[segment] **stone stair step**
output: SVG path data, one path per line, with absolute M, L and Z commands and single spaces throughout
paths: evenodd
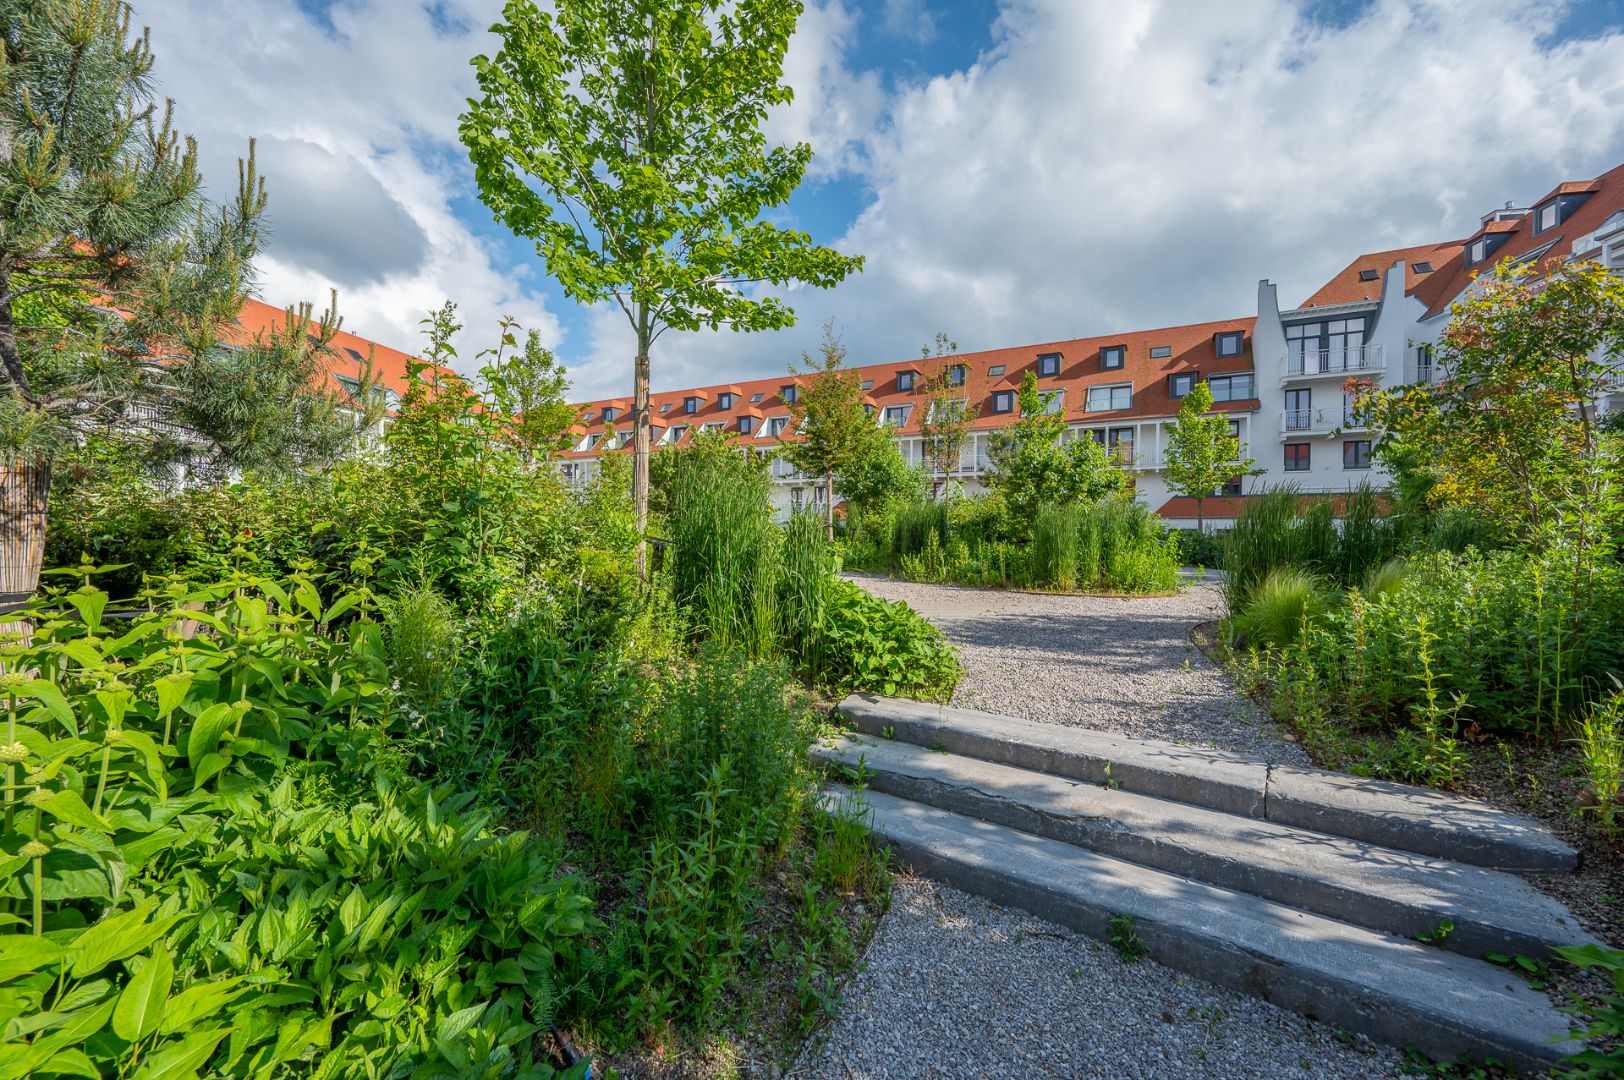
M 830 804 L 856 799 L 865 809 L 872 830 L 904 864 L 920 874 L 1107 941 L 1114 916 L 1132 916 L 1133 929 L 1159 963 L 1389 1044 L 1414 1047 L 1436 1060 L 1496 1058 L 1515 1068 L 1538 1072 L 1581 1047 L 1565 1040 L 1569 1025 L 1545 997 L 1510 972 L 1479 961 L 1049 839 L 871 790 L 857 792 L 831 787 L 824 794 Z
M 1596 943 L 1565 907 L 1514 875 L 1289 826 L 925 748 L 911 743 L 856 736 L 813 748 L 813 758 L 841 772 L 859 772 L 869 789 L 1047 838 L 1405 938 L 1436 932 L 1446 918 L 1454 925 L 1441 946 L 1478 959 L 1489 952 L 1547 958 L 1552 947 Z
M 1343 837 L 1371 844 L 1515 872 L 1571 871 L 1577 864 L 1577 852 L 1535 821 L 1471 800 L 1427 789 L 1311 769 L 1276 765 L 1246 755 L 1019 719 L 969 709 L 864 694 L 848 696 L 837 708 L 842 718 L 858 731 L 992 762 L 1095 784 L 1111 783 L 1123 790 Z

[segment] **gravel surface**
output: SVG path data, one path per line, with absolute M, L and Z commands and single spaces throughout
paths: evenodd
M 1359 1037 L 1339 1040 L 1333 1030 L 1260 1001 L 1231 993 L 1149 961 L 1123 962 L 1110 947 L 1030 916 L 923 880 L 903 880 L 894 889 L 893 902 L 866 955 L 864 969 L 848 984 L 836 1021 L 790 1070 L 791 1078 L 853 1080 L 1010 1077 L 1215 1078 L 1366 1078 L 1396 1075 L 1402 1056 Z
M 954 704 L 1040 721 L 1219 748 L 1262 756 L 1273 763 L 1310 764 L 1301 747 L 1283 741 L 1277 728 L 1256 706 L 1236 693 L 1228 679 L 1191 641 L 1190 628 L 1220 616 L 1224 607 L 1216 584 L 1197 584 L 1171 596 L 1134 598 L 1023 593 L 922 584 L 862 576 L 859 583 L 884 598 L 905 601 L 946 632 L 958 647 L 967 674 L 954 695 Z
M 791 1077 L 873 1080 L 919 1077 L 1360 1078 L 1396 1075 L 1401 1056 L 1362 1038 L 1339 1040 L 1333 1030 L 1255 999 L 1240 996 L 1147 960 L 1127 964 L 1108 946 L 1032 916 L 924 880 L 903 879 L 830 1028 L 800 1055 Z M 1288 743 L 1191 643 L 1189 629 L 1220 614 L 1221 598 L 1210 583 L 1171 596 L 1133 599 L 996 592 L 865 578 L 861 583 L 886 598 L 904 600 L 940 626 L 958 646 L 967 672 L 954 703 L 1026 718 L 1255 753 L 1274 761 L 1307 762 L 1301 748 Z

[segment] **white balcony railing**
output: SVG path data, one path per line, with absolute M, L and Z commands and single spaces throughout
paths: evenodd
M 1288 354 L 1283 363 L 1283 378 L 1378 373 L 1386 370 L 1382 344 L 1366 344 Z
M 1282 434 L 1295 434 L 1329 433 L 1340 430 L 1363 430 L 1368 426 L 1352 409 L 1334 410 L 1311 408 L 1298 410 L 1286 410 L 1282 416 Z

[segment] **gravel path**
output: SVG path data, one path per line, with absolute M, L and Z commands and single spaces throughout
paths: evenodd
M 850 1080 L 981 1077 L 1250 1078 L 1367 1078 L 1396 1075 L 1401 1055 L 1360 1038 L 1339 1041 L 1333 1029 L 1150 962 L 1125 963 L 1110 947 L 1039 919 L 927 881 L 900 880 L 859 972 L 846 988 L 837 1018 L 791 1069 L 792 1078 Z M 907 601 L 958 643 L 967 674 L 954 703 L 1029 718 L 1262 754 L 1273 761 L 1306 761 L 1189 641 L 1189 629 L 1222 610 L 1216 588 L 1202 584 L 1170 597 L 1133 599 L 1005 593 L 863 578 L 876 594 Z
M 867 953 L 864 968 L 847 986 L 839 1014 L 821 1042 L 804 1053 L 788 1075 L 797 1080 L 902 1080 L 906 1078 L 1075 1077 L 1171 1080 L 1175 1078 L 1359 1080 L 1396 1075 L 1401 1055 L 1359 1037 L 1342 1042 L 1331 1028 L 1183 975 L 1148 960 L 1125 964 L 1110 947 L 1030 916 L 930 882 L 899 881 L 888 913 Z
M 1215 584 L 1197 584 L 1173 596 L 1138 598 L 1038 594 L 961 588 L 864 577 L 859 583 L 884 598 L 905 601 L 946 632 L 958 647 L 967 673 L 952 703 L 1037 721 L 1072 725 L 1139 737 L 1164 739 L 1255 754 L 1276 763 L 1309 764 L 1302 748 L 1283 741 L 1274 725 L 1253 704 L 1235 692 L 1227 677 L 1190 641 L 1190 628 L 1220 616 L 1223 602 Z

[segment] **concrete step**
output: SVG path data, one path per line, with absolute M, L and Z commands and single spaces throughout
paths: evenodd
M 1562 905 L 1514 875 L 1292 827 L 912 745 L 857 735 L 812 748 L 813 757 L 843 774 L 859 772 L 869 789 L 1047 838 L 1405 938 L 1436 932 L 1445 919 L 1454 925 L 1441 941 L 1442 946 L 1478 958 L 1489 952 L 1547 958 L 1551 947 L 1597 943 Z
M 1569 871 L 1577 865 L 1577 853 L 1538 823 L 1479 802 L 1427 789 L 1311 769 L 1276 765 L 1245 755 L 1025 720 L 961 708 L 864 694 L 848 696 L 837 709 L 846 723 L 861 732 L 970 757 L 1146 795 L 1347 838 L 1370 844 L 1515 872 Z
M 873 831 L 906 867 L 949 885 L 1034 914 L 1099 939 L 1110 940 L 1112 918 L 1125 914 L 1154 959 L 1171 967 L 1376 1040 L 1415 1048 L 1438 1060 L 1496 1058 L 1516 1068 L 1537 1072 L 1581 1047 L 1564 1039 L 1569 1025 L 1544 996 L 1506 970 L 1447 951 L 1418 944 L 1049 839 L 870 790 L 859 792 L 827 788 L 827 800 L 855 799 L 866 806 Z

